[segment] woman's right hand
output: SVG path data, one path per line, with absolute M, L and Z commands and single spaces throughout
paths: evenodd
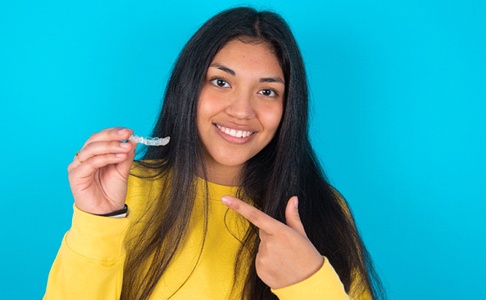
M 124 208 L 127 189 L 128 176 L 135 154 L 136 143 L 130 142 L 120 142 L 127 139 L 133 132 L 132 130 L 123 128 L 110 128 L 94 134 L 88 139 L 82 148 L 77 154 L 68 168 L 68 173 L 69 181 L 76 207 L 85 212 L 93 214 L 107 214 Z

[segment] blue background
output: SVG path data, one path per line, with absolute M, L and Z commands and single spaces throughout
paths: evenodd
M 70 226 L 72 202 L 67 180 L 67 166 L 89 135 L 104 128 L 118 125 L 132 128 L 140 135 L 148 134 L 155 120 L 167 78 L 176 56 L 189 37 L 206 19 L 223 9 L 238 4 L 251 4 L 258 8 L 271 8 L 282 14 L 289 22 L 302 49 L 308 70 L 312 97 L 312 140 L 332 183 L 347 197 L 391 299 L 484 299 L 484 276 L 486 269 L 486 183 L 486 121 L 486 1 L 414 1 L 406 0 L 384 1 L 218 1 L 106 1 L 19 1 L 0 2 L 0 98 L 1 152 L 0 205 L 1 269 L 0 294 L 3 299 L 40 299 L 43 293 L 49 269 L 64 233 Z

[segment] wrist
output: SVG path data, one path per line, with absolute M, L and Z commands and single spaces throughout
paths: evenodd
M 108 208 L 102 209 L 94 209 L 90 207 L 86 208 L 82 206 L 81 207 L 76 204 L 75 205 L 79 210 L 91 215 L 97 216 L 110 217 L 124 217 L 127 215 L 128 211 L 128 207 L 125 203 L 123 207 L 123 208 L 116 210 L 113 211 Z
M 109 213 L 99 214 L 94 214 L 98 216 L 109 217 L 114 217 L 119 218 L 126 217 L 128 210 L 128 206 L 125 204 L 123 208 L 119 210 L 114 211 Z

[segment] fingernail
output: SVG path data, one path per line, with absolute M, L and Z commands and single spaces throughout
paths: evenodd
M 123 128 L 121 128 L 116 132 L 121 135 L 125 132 L 125 130 L 127 129 Z
M 131 147 L 131 145 L 127 143 L 120 143 L 120 147 L 123 148 L 125 148 L 126 149 Z
M 224 196 L 221 198 L 221 202 L 226 205 L 232 204 L 231 203 L 231 201 L 228 197 Z
M 298 197 L 295 197 L 294 206 L 297 210 L 298 208 Z

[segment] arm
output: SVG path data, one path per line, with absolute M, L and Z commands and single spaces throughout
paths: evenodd
M 267 215 L 251 205 L 232 197 L 226 196 L 221 199 L 224 204 L 244 217 L 250 222 L 259 228 L 260 245 L 255 261 L 256 271 L 261 280 L 270 287 L 279 298 L 288 300 L 297 299 L 349 299 L 337 274 L 327 259 L 322 257 L 307 237 L 298 212 L 298 204 L 297 197 L 292 197 L 288 202 L 285 214 L 286 218 L 286 224 L 280 222 Z
M 120 142 L 127 139 L 132 134 L 131 130 L 120 128 L 111 128 L 92 135 L 87 141 L 68 168 L 69 181 L 75 204 L 72 228 L 65 236 L 49 276 L 45 299 L 118 299 L 121 289 L 125 253 L 123 242 L 128 223 L 128 218 L 119 219 L 97 216 L 119 210 L 125 205 L 128 177 L 135 153 L 135 144 L 130 142 Z
M 92 215 L 84 212 L 75 207 L 74 211 L 72 227 L 66 234 L 50 272 L 44 299 L 48 300 L 53 299 L 119 299 L 121 290 L 125 250 L 123 246 L 123 241 L 128 224 L 128 218 L 119 219 Z
M 261 280 L 271 288 L 273 293 L 283 300 L 311 299 L 356 300 L 371 300 L 368 290 L 363 292 L 354 284 L 361 280 L 356 276 L 348 296 L 338 275 L 326 257 L 323 258 L 308 239 L 299 217 L 297 197 L 292 197 L 288 202 L 285 213 L 286 219 L 286 224 L 280 222 L 267 215 L 251 205 L 233 197 L 225 196 L 221 199 L 224 204 L 244 217 L 250 222 L 259 228 L 260 245 L 255 261 L 256 271 Z
M 350 299 L 346 294 L 343 285 L 340 280 L 338 275 L 327 259 L 328 258 L 324 258 L 324 264 L 317 272 L 310 277 L 302 281 L 292 285 L 278 289 L 272 289 L 272 291 L 280 300 L 293 299 L 334 299 L 338 300 L 341 299 L 346 300 Z
M 325 257 L 325 261 L 320 270 L 307 279 L 295 284 L 279 289 L 272 289 L 272 291 L 280 300 L 293 299 L 331 299 L 360 300 L 373 300 L 368 290 L 364 290 L 358 287 L 355 283 L 360 281 L 359 277 L 355 279 L 351 287 L 349 295 L 346 295 L 344 288 L 337 274 L 332 266 Z

